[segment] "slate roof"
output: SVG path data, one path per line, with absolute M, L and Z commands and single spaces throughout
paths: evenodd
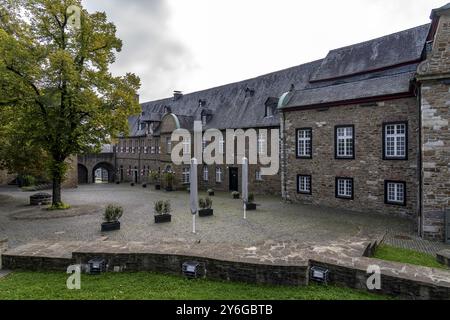
M 349 76 L 361 73 L 369 72 L 413 61 L 420 61 L 422 55 L 426 39 L 429 32 L 430 24 L 421 26 L 372 40 L 350 46 L 330 51 L 316 72 L 314 72 L 310 80 L 313 81 L 319 81 Z
M 274 116 L 265 117 L 265 104 L 275 105 L 277 99 L 290 90 L 288 98 L 284 100 L 280 108 L 300 107 L 405 93 L 410 92 L 411 82 L 414 78 L 418 63 L 422 58 L 423 51 L 430 26 L 427 24 L 380 38 L 346 47 L 330 51 L 326 58 L 246 80 L 184 95 L 177 99 L 169 98 L 148 102 L 141 104 L 143 114 L 129 118 L 131 136 L 145 136 L 145 130 L 140 130 L 139 121 L 160 121 L 166 107 L 170 107 L 172 113 L 178 116 L 182 128 L 191 129 L 195 120 L 200 120 L 202 110 L 206 110 L 210 115 L 205 129 L 211 128 L 224 129 L 270 127 L 279 126 L 278 110 L 274 109 Z

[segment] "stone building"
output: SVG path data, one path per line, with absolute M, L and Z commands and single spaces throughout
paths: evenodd
M 202 121 L 204 130 L 213 128 L 223 131 L 227 129 L 279 129 L 280 159 L 280 174 L 261 177 L 259 164 L 250 166 L 250 188 L 257 193 L 279 194 L 287 200 L 364 212 L 400 215 L 416 220 L 419 233 L 426 238 L 443 240 L 444 234 L 444 218 L 450 207 L 450 135 L 448 122 L 450 117 L 450 4 L 432 11 L 431 23 L 362 43 L 330 51 L 324 59 L 243 81 L 185 95 L 176 91 L 173 97 L 141 104 L 143 113 L 129 118 L 130 135 L 120 138 L 116 146 L 117 180 L 130 182 L 147 183 L 149 170 L 175 172 L 177 189 L 186 187 L 189 180 L 189 166 L 173 165 L 169 153 L 177 142 L 171 141 L 171 134 L 175 129 L 182 128 L 192 131 L 194 121 Z M 240 165 L 212 165 L 198 167 L 200 187 L 227 191 L 240 189 Z M 270 138 L 258 138 L 257 144 L 268 144 Z M 226 142 L 221 140 L 221 146 L 226 149 Z

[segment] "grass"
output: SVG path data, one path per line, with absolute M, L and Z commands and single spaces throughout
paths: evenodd
M 46 209 L 50 211 L 61 210 L 67 210 L 71 208 L 72 207 L 68 204 L 66 204 L 61 202 L 56 204 L 55 204 L 51 206 L 48 208 Z
M 388 245 L 382 244 L 377 249 L 375 253 L 374 258 L 390 261 L 405 263 L 422 266 L 435 268 L 448 269 L 447 267 L 439 263 L 433 255 L 407 249 L 393 247 Z
M 81 290 L 68 290 L 66 286 L 67 274 L 54 272 L 14 272 L 0 280 L 0 300 L 27 300 L 31 299 L 42 300 L 91 300 L 95 299 L 104 300 L 125 300 L 129 299 L 144 300 L 160 299 L 167 300 L 242 300 L 247 299 L 256 300 L 287 299 L 304 300 L 379 300 L 388 299 L 388 297 L 351 289 L 331 286 L 312 285 L 304 287 L 270 286 L 206 280 L 189 280 L 182 277 L 150 273 L 108 273 L 97 276 L 81 275 Z

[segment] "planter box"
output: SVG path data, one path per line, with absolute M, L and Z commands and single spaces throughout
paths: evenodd
M 198 213 L 199 213 L 199 217 L 203 217 L 212 216 L 213 214 L 213 209 L 200 209 Z
M 155 223 L 162 223 L 171 222 L 171 215 L 169 214 L 163 214 L 161 215 L 156 215 L 154 216 L 155 220 Z
M 155 190 L 160 190 L 161 189 L 161 185 L 157 184 L 155 186 Z
M 147 188 L 147 184 L 143 184 L 142 186 L 143 188 Z
M 134 186 L 135 186 L 135 183 L 132 183 L 129 185 Z
M 239 199 L 240 198 L 240 194 L 236 194 L 238 195 L 233 195 L 233 199 Z
M 254 203 L 249 203 L 247 204 L 246 205 L 246 210 L 249 211 L 256 210 L 256 204 Z
M 120 230 L 120 222 L 118 221 L 114 222 L 103 222 L 101 225 L 101 231 L 104 232 L 109 231 Z
M 213 192 L 208 192 L 209 197 L 210 196 L 214 196 L 216 194 Z
M 30 196 L 30 205 L 35 206 L 40 204 L 43 205 L 48 205 L 52 203 L 52 195 L 51 195 L 47 193 L 37 193 L 37 194 Z

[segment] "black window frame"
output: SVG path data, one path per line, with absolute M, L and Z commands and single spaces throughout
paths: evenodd
M 339 176 L 340 177 L 335 177 L 335 197 L 339 199 L 352 200 L 354 200 L 354 178 L 347 177 L 343 177 Z M 351 182 L 351 196 L 345 196 L 339 195 L 338 190 L 338 181 L 340 180 L 350 180 Z
M 392 122 L 383 122 L 382 127 L 382 159 L 384 160 L 399 161 L 403 161 L 408 160 L 408 158 L 409 130 L 408 121 L 396 121 Z M 396 156 L 394 157 L 386 156 L 386 127 L 389 125 L 400 125 L 398 124 L 403 124 L 406 126 L 405 131 L 405 156 L 401 157 Z
M 334 131 L 334 145 L 335 153 L 334 151 L 335 159 L 338 160 L 354 160 L 356 156 L 356 149 L 355 147 L 356 143 L 356 138 L 355 125 L 353 124 L 349 124 L 347 125 L 339 125 L 335 126 Z M 338 153 L 338 146 L 337 139 L 338 141 L 337 133 L 338 129 L 343 128 L 349 128 L 351 127 L 352 129 L 353 137 L 352 141 L 352 145 L 353 155 L 351 156 L 339 156 Z
M 299 194 L 308 195 L 312 195 L 312 177 L 311 175 L 299 174 L 297 176 L 297 183 L 296 181 L 297 187 L 297 193 Z M 300 177 L 309 177 L 310 185 L 309 192 L 300 191 L 300 187 L 299 180 Z
M 312 127 L 306 127 L 302 128 L 297 128 L 295 132 L 295 146 L 296 158 L 299 159 L 312 159 L 313 155 L 313 131 Z M 299 131 L 303 131 L 301 130 L 308 130 L 310 133 L 310 154 L 307 156 L 300 156 L 299 154 L 298 145 L 299 139 L 298 135 Z
M 399 206 L 406 206 L 407 202 L 407 189 L 406 181 L 394 180 L 385 180 L 384 183 L 384 200 L 385 204 Z M 404 190 L 404 195 L 403 202 L 392 202 L 388 200 L 388 184 L 390 183 L 403 184 Z

